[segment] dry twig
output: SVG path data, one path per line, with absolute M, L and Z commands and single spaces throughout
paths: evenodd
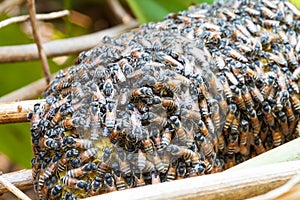
M 50 79 L 50 75 L 51 75 L 49 67 L 47 60 L 47 57 L 45 51 L 44 51 L 41 39 L 37 26 L 36 16 L 35 1 L 33 0 L 27 0 L 27 4 L 29 12 L 33 35 L 36 43 L 40 59 L 41 59 L 42 68 L 46 79 L 46 82 L 49 84 L 51 80 Z
M 52 41 L 44 43 L 43 44 L 44 49 L 46 54 L 48 58 L 53 57 L 72 54 L 76 53 L 93 48 L 98 44 L 105 35 L 108 35 L 113 37 L 138 26 L 138 22 L 134 20 L 127 24 L 120 25 L 94 33 L 82 36 L 60 40 Z M 0 63 L 20 62 L 21 61 L 37 60 L 39 58 L 37 49 L 35 44 L 29 44 L 25 45 L 8 46 L 0 47 Z
M 27 114 L 33 110 L 34 104 L 39 103 L 44 104 L 45 102 L 45 100 L 28 100 L 26 101 L 14 102 L 0 103 L 0 124 L 10 123 L 25 122 L 29 121 L 27 118 Z
M 21 191 L 9 181 L 4 177 L 3 176 L 1 172 L 0 173 L 0 183 L 11 192 L 20 199 L 23 200 L 31 200 L 30 198 Z
M 107 0 L 107 2 L 110 7 L 113 11 L 114 13 L 119 19 L 121 21 L 125 24 L 126 24 L 134 20 L 122 6 L 118 0 Z
M 6 179 L 8 181 L 17 187 L 17 188 L 22 189 L 26 189 L 31 188 L 33 184 L 32 171 L 30 170 L 21 170 L 15 172 L 3 174 L 2 177 Z M 4 185 L 0 184 L 0 194 L 2 194 L 8 191 L 8 190 Z
M 49 20 L 63 17 L 67 15 L 69 15 L 70 12 L 67 10 L 63 10 L 61 11 L 53 12 L 45 14 L 37 14 L 36 17 L 37 20 Z M 9 18 L 4 20 L 0 22 L 0 28 L 2 28 L 6 26 L 14 23 L 18 23 L 26 21 L 31 17 L 28 15 L 24 15 L 22 16 L 18 16 Z

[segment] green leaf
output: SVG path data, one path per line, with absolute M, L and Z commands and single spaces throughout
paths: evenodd
M 184 10 L 186 10 L 190 5 L 195 4 L 199 4 L 205 2 L 212 3 L 212 0 L 206 0 L 208 1 L 202 0 L 150 0 L 127 0 L 127 2 L 131 9 L 134 13 L 137 18 L 141 23 L 145 23 L 151 21 L 161 21 L 166 16 L 170 13 L 178 12 Z

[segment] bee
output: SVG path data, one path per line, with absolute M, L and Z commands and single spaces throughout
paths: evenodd
M 178 161 L 177 172 L 177 178 L 175 179 L 179 180 L 185 178 L 185 176 L 187 172 L 186 165 L 185 163 L 180 161 L 179 163 Z
M 233 155 L 227 155 L 226 159 L 225 160 L 225 169 L 228 169 L 235 166 L 236 165 L 236 161 L 234 153 Z
M 62 194 L 63 188 L 61 184 L 57 184 L 50 190 L 50 194 L 49 198 L 51 199 L 55 199 L 60 198 Z
M 265 19 L 262 20 L 261 18 L 260 21 L 263 27 L 268 28 L 278 28 L 280 24 L 280 21 L 277 20 Z
M 235 94 L 234 97 L 234 99 L 238 107 L 242 110 L 246 110 L 246 104 L 244 99 L 242 95 L 241 89 L 235 86 L 232 86 L 231 88 Z
M 206 99 L 204 98 L 200 98 L 199 100 L 199 104 L 200 112 L 203 117 L 208 117 L 209 113 L 208 105 Z
M 60 120 L 60 124 L 64 129 L 68 130 L 79 127 L 79 126 L 83 126 L 84 124 L 84 119 L 80 117 L 76 117 L 74 118 L 66 118 L 61 121 Z
M 183 146 L 171 145 L 169 145 L 166 149 L 166 151 L 171 153 L 172 156 L 179 157 L 183 158 L 185 161 L 190 160 L 194 155 L 196 153 L 191 150 Z
M 277 124 L 276 124 L 272 127 L 271 128 L 273 140 L 273 144 L 275 148 L 276 147 L 282 144 L 283 140 L 283 137 L 279 129 Z
M 163 149 L 167 147 L 170 143 L 172 138 L 172 134 L 170 130 L 167 128 L 166 128 L 162 134 L 161 139 L 161 144 Z
M 300 101 L 296 95 L 294 94 L 296 93 L 290 93 L 290 101 L 294 110 L 298 113 L 300 112 Z
M 74 82 L 72 85 L 71 96 L 72 94 L 73 100 L 72 98 L 72 103 L 76 104 L 77 103 L 81 100 L 86 96 L 86 94 L 83 89 L 83 86 L 78 82 Z
M 263 101 L 262 104 L 262 112 L 264 113 L 265 119 L 265 120 L 270 127 L 273 126 L 274 126 L 275 121 L 272 110 L 271 111 L 271 107 L 267 101 Z
M 252 84 L 250 87 L 250 92 L 253 97 L 255 101 L 259 102 L 261 104 L 264 100 L 263 96 L 260 91 L 255 85 L 256 84 Z
M 177 110 L 179 106 L 177 102 L 173 100 L 167 99 L 163 99 L 161 103 L 162 106 L 164 106 L 162 107 L 166 109 L 168 113 L 172 113 L 176 111 Z
M 79 69 L 77 72 L 80 80 L 86 82 L 88 82 L 90 79 L 89 75 L 88 70 L 84 65 L 79 65 L 78 69 Z
M 216 154 L 219 150 L 221 154 L 224 150 L 225 148 L 225 139 L 222 133 L 220 136 L 219 134 L 218 141 L 218 142 L 215 148 L 216 148 Z
M 285 137 L 286 136 L 289 134 L 289 129 L 287 116 L 286 116 L 285 112 L 281 111 L 278 114 L 278 119 L 280 126 L 281 131 Z
M 155 184 L 161 183 L 161 181 L 160 177 L 157 172 L 153 172 L 151 176 L 152 177 L 151 182 L 152 185 Z
M 185 143 L 186 141 L 186 131 L 184 127 L 182 125 L 178 117 L 176 116 L 171 116 L 170 119 L 172 123 L 174 126 L 174 128 L 178 137 L 178 139 L 181 143 Z
M 92 96 L 93 102 L 97 102 L 103 105 L 107 104 L 106 103 L 106 101 L 103 91 L 100 91 L 99 87 L 95 84 L 97 83 L 92 82 L 89 86 L 93 94 L 93 98 Z
M 98 107 L 99 106 L 92 106 L 91 110 L 90 123 L 90 140 L 95 141 L 97 141 L 99 137 L 100 127 L 101 123 L 100 125 L 100 119 L 99 117 L 100 111 Z
M 300 77 L 300 67 L 298 67 L 293 71 L 291 79 L 294 81 L 297 81 Z
M 253 135 L 256 136 L 258 135 L 261 129 L 261 123 L 257 116 L 257 115 L 256 111 L 252 108 L 248 108 L 247 110 L 249 119 L 250 119 L 251 125 L 253 129 Z
M 117 188 L 115 184 L 115 180 L 114 179 L 110 173 L 106 173 L 104 176 L 104 184 L 106 191 L 106 192 L 110 192 L 117 191 Z
M 72 169 L 67 171 L 66 176 L 69 176 L 73 178 L 78 178 L 83 176 L 92 171 L 96 170 L 97 168 L 96 164 L 94 163 L 88 163 L 83 166 L 78 168 Z
M 248 62 L 248 59 L 241 54 L 236 50 L 232 48 L 228 47 L 225 47 L 224 50 L 224 54 L 225 54 L 241 62 L 246 63 Z
M 88 196 L 94 196 L 100 194 L 100 190 L 102 187 L 102 179 L 99 177 L 95 177 L 93 181 L 91 182 L 89 191 L 88 192 Z
M 161 159 L 157 152 L 155 151 L 154 150 L 153 156 L 151 158 L 154 165 L 157 171 L 161 173 L 166 173 L 166 168 L 165 170 L 164 164 Z
M 123 178 L 121 174 L 119 176 L 115 174 L 113 174 L 114 176 L 115 184 L 118 191 L 124 190 L 127 189 L 127 185 L 124 178 Z
M 291 123 L 295 121 L 296 119 L 296 118 L 293 111 L 291 103 L 288 99 L 284 104 L 284 107 L 286 111 L 286 114 L 288 118 L 289 123 Z
M 54 139 L 42 137 L 39 141 L 39 146 L 43 149 L 58 149 L 60 146 L 58 142 Z
M 167 124 L 167 118 L 166 118 L 162 116 L 160 116 L 152 112 L 147 112 L 143 114 L 141 118 L 142 124 L 146 124 L 145 125 L 150 123 L 154 123 L 158 125 L 162 125 L 160 126 L 165 127 Z
M 80 157 L 81 162 L 85 162 L 90 159 L 91 159 L 97 154 L 98 150 L 98 148 L 92 148 L 88 149 L 79 154 L 79 159 Z
M 145 181 L 142 175 L 143 174 L 136 174 L 138 175 L 134 174 L 133 177 L 134 175 L 135 185 L 137 187 L 138 187 L 146 185 Z
M 258 136 L 254 136 L 254 148 L 257 155 L 258 155 L 265 152 L 266 151 L 264 146 L 263 145 L 261 140 Z
M 138 150 L 137 161 L 137 166 L 140 171 L 143 171 L 144 167 L 145 169 L 146 159 L 146 154 L 140 150 Z
M 149 137 L 148 135 L 146 138 L 147 139 L 142 140 L 143 150 L 144 148 L 145 152 L 150 154 L 153 153 L 154 149 L 153 145 L 154 146 L 153 142 Z
M 111 78 L 106 78 L 106 79 L 103 85 L 103 92 L 106 97 L 108 97 L 113 98 L 115 93 L 115 88 L 113 82 Z
M 133 99 L 144 98 L 149 98 L 153 96 L 153 92 L 151 88 L 147 87 L 140 87 L 142 88 L 134 89 L 132 92 L 132 97 Z
M 167 182 L 172 181 L 176 179 L 177 165 L 177 161 L 174 161 L 177 159 L 173 160 L 170 162 L 170 166 L 167 172 L 166 176 L 166 180 Z
M 27 116 L 28 119 L 31 120 L 31 125 L 32 127 L 36 127 L 39 123 L 41 119 L 41 115 L 43 114 L 42 109 L 40 104 L 35 104 L 34 107 L 33 113 L 29 113 Z
M 110 71 L 115 75 L 117 80 L 121 83 L 125 82 L 126 80 L 126 78 L 124 74 L 121 69 L 121 68 L 118 63 L 112 63 L 114 64 L 110 64 L 108 67 L 112 70 Z
M 69 176 L 63 176 L 61 180 L 64 185 L 70 188 L 72 188 L 82 190 L 87 190 L 88 188 L 88 183 L 86 181 L 82 180 L 77 180 L 79 179 L 72 178 Z
M 239 83 L 239 82 L 235 76 L 234 76 L 232 72 L 225 68 L 224 72 L 225 76 L 227 79 L 228 80 L 234 85 L 238 85 Z
M 146 173 L 155 171 L 155 167 L 153 163 L 151 161 L 147 160 L 145 162 L 145 167 L 144 167 L 142 172 L 145 172 Z
M 220 51 L 214 51 L 212 55 L 215 62 L 219 70 L 223 70 L 225 68 L 226 64 L 223 57 L 224 57 L 223 54 L 222 55 Z
M 119 164 L 121 172 L 125 175 L 123 176 L 129 176 L 131 173 L 130 165 L 126 159 L 125 157 L 123 160 L 119 157 L 118 160 L 119 160 Z
M 58 173 L 60 173 L 66 170 L 66 168 L 67 164 L 72 157 L 75 157 L 79 155 L 79 153 L 77 149 L 72 149 L 67 151 L 66 152 L 60 159 L 59 158 L 57 169 Z
M 240 130 L 241 128 L 240 135 L 240 146 L 244 146 L 248 144 L 249 128 L 249 122 L 246 120 L 242 119 L 241 122 Z
M 93 143 L 89 140 L 85 139 L 80 139 L 69 137 L 64 137 L 63 142 L 63 144 L 65 144 L 69 147 L 71 147 L 83 149 L 89 149 L 93 147 Z
M 180 113 L 182 118 L 188 119 L 192 119 L 195 122 L 199 122 L 197 121 L 201 120 L 201 116 L 200 112 L 198 112 L 196 111 L 183 108 L 182 108 Z
M 228 129 L 232 123 L 234 119 L 236 111 L 237 111 L 237 107 L 236 104 L 230 104 L 228 109 L 228 113 L 227 113 L 223 129 L 223 131 Z
M 238 139 L 238 134 L 236 133 L 234 134 L 229 134 L 229 136 L 227 148 L 227 154 L 230 155 L 234 155 L 234 154 L 239 152 L 240 151 L 238 143 L 239 137 Z
M 105 124 L 108 130 L 112 130 L 114 128 L 116 120 L 116 104 L 114 103 L 110 103 L 106 104 L 106 109 Z
M 242 95 L 245 101 L 246 105 L 250 107 L 254 107 L 254 103 L 248 88 L 246 85 L 243 85 L 241 89 L 242 91 Z

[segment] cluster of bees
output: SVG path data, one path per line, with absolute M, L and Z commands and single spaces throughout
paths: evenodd
M 190 7 L 188 11 L 168 15 L 164 21 L 157 23 L 148 23 L 139 28 L 116 38 L 104 37 L 101 45 L 89 51 L 81 53 L 73 67 L 59 73 L 49 86 L 45 93 L 46 105 L 35 104 L 33 113 L 28 114 L 32 124 L 31 128 L 34 157 L 32 163 L 35 190 L 40 199 L 76 199 L 129 188 L 218 172 L 222 171 L 291 140 L 299 136 L 299 113 L 300 109 L 299 90 L 300 69 L 299 65 L 300 37 L 300 11 L 292 4 L 285 0 L 230 0 L 225 2 L 219 1 L 211 5 L 204 4 Z

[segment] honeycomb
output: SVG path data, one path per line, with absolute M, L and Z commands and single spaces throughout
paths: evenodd
M 217 1 L 213 5 L 204 4 L 191 6 L 187 11 L 170 14 L 161 22 L 145 24 L 136 29 L 113 38 L 104 37 L 99 46 L 80 54 L 74 66 L 59 72 L 44 94 L 46 105 L 36 104 L 32 113 L 28 116 L 31 121 L 32 144 L 34 155 L 32 166 L 35 190 L 39 199 L 76 199 L 124 189 L 208 174 L 222 171 L 291 140 L 299 136 L 299 113 L 300 109 L 299 92 L 300 11 L 292 4 L 285 0 L 229 0 Z

